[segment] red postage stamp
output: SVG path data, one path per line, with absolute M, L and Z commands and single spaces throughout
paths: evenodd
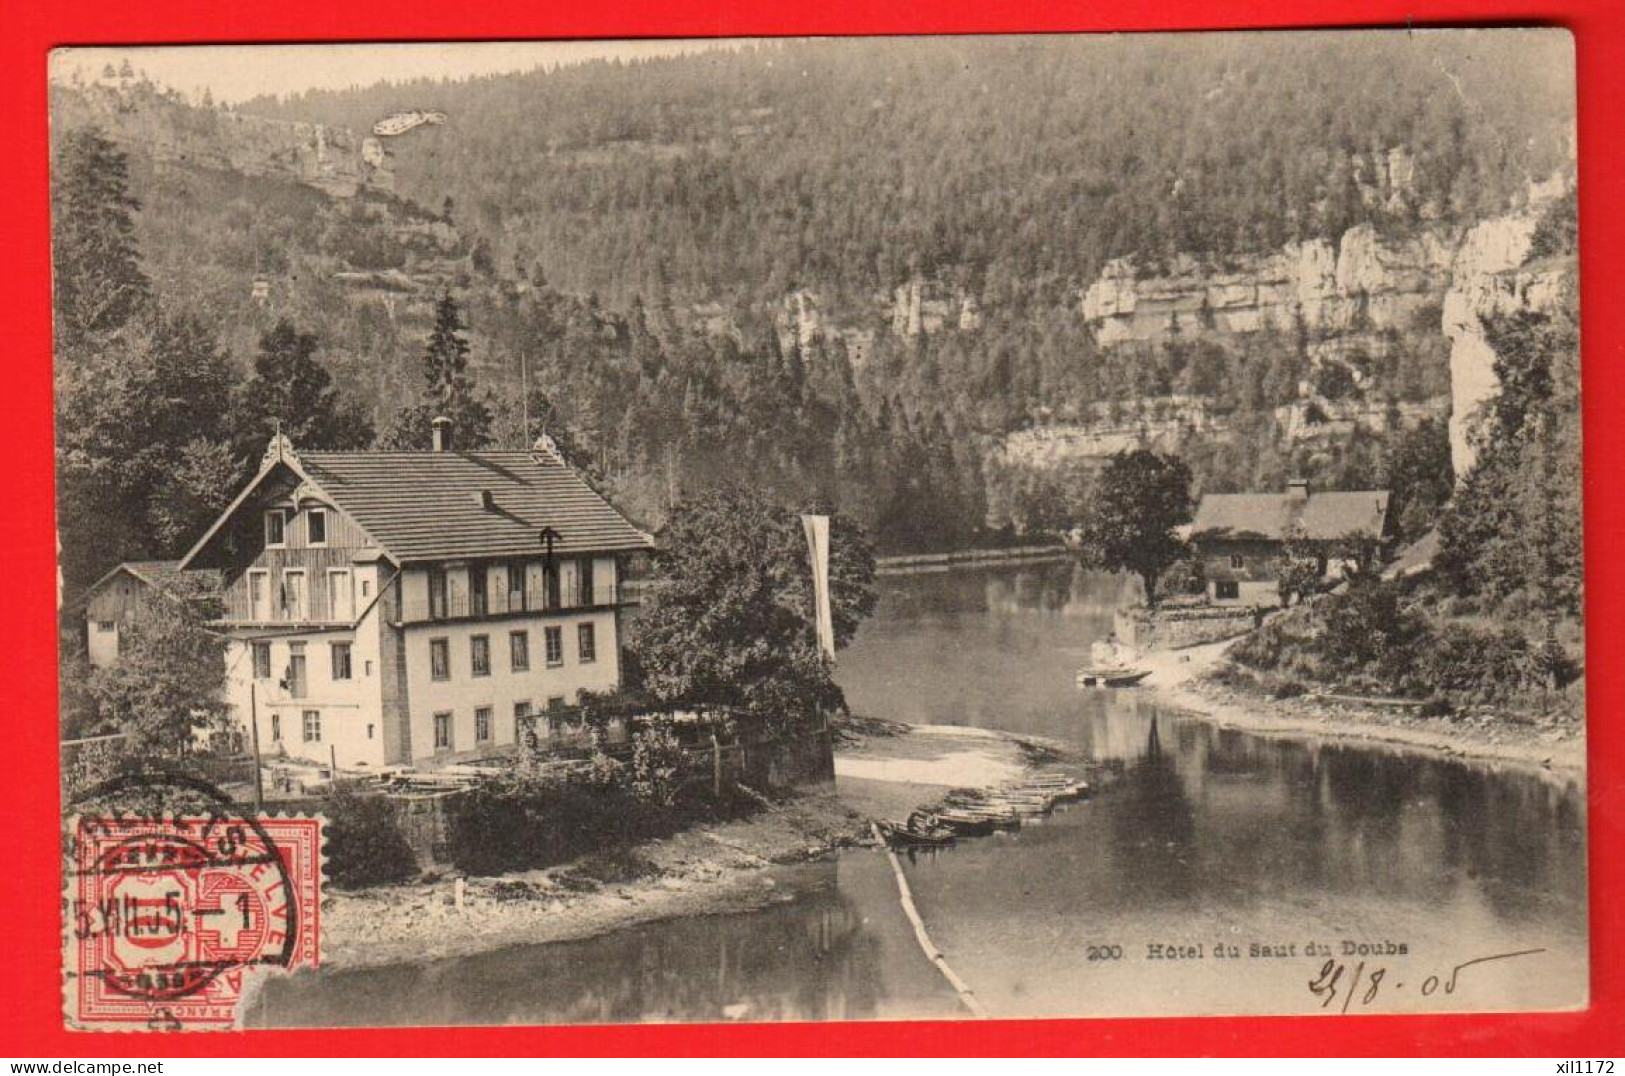
M 70 1027 L 87 1030 L 141 1030 L 228 1029 L 236 1025 L 245 988 L 255 969 L 313 967 L 319 962 L 322 839 L 320 819 L 203 814 L 166 817 L 80 817 L 75 822 L 65 890 L 65 1013 Z

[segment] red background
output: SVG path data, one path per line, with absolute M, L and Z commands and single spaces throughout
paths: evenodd
M 0 563 L 5 581 L 0 631 L 7 708 L 1 719 L 0 930 L 7 1001 L 0 1011 L 5 1050 L 25 1056 L 378 1055 L 890 1053 L 916 1056 L 965 1053 L 1106 1054 L 1505 1054 L 1590 1057 L 1625 1054 L 1625 761 L 1619 713 L 1624 674 L 1606 656 L 1625 623 L 1624 569 L 1614 547 L 1625 508 L 1618 468 L 1625 463 L 1625 422 L 1614 422 L 1613 393 L 1625 391 L 1625 307 L 1606 298 L 1622 284 L 1622 124 L 1618 115 L 1625 58 L 1625 3 L 1570 0 L 1399 2 L 1395 0 L 1183 0 L 1155 5 L 936 0 L 928 7 L 876 0 L 798 7 L 722 0 L 617 0 L 612 9 L 493 0 L 464 5 L 402 0 L 386 5 L 310 0 L 208 6 L 175 0 L 11 1 L 0 40 L 9 139 L 0 181 L 3 236 L 5 411 L 0 416 Z M 70 1034 L 61 1027 L 52 485 L 46 78 L 47 51 L 56 45 L 194 42 L 700 36 L 1394 26 L 1521 23 L 1565 26 L 1573 32 L 1578 69 L 1589 676 L 1592 1004 L 1585 1012 L 1550 1015 L 1399 1016 L 1019 1021 L 884 1024 L 290 1031 L 185 1035 Z

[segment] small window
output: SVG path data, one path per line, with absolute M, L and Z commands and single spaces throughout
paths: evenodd
M 271 718 L 270 737 L 273 742 L 280 742 L 282 738 L 280 714 L 272 713 Z
M 557 713 L 561 712 L 565 709 L 567 701 L 564 696 L 553 696 L 548 699 L 547 704 L 548 711 L 552 713 Z
M 116 622 L 111 620 L 100 620 L 95 623 L 97 631 L 103 633 L 110 633 L 116 631 Z
M 523 630 L 510 632 L 510 647 L 511 671 L 516 672 L 529 671 L 528 632 Z
M 283 509 L 274 509 L 265 512 L 264 519 L 265 542 L 268 547 L 280 547 L 285 545 L 285 536 L 286 514 Z
M 583 623 L 578 625 L 578 655 L 580 663 L 593 663 L 596 659 L 595 625 L 591 623 Z
M 302 713 L 302 742 L 310 743 L 322 741 L 322 728 L 320 711 L 307 710 Z
M 532 703 L 528 700 L 523 700 L 513 703 L 513 711 L 516 728 L 523 722 L 532 716 Z
M 546 661 L 549 666 L 558 666 L 563 664 L 562 629 L 558 627 L 546 627 L 544 631 L 545 653 Z
M 364 663 L 364 676 L 370 678 L 373 674 L 373 662 L 367 659 Z
M 434 713 L 434 746 L 436 750 L 450 750 L 452 746 L 452 716 L 450 712 Z
M 254 642 L 252 646 L 253 650 L 253 674 L 255 679 L 265 680 L 271 678 L 271 644 L 267 642 Z
M 326 514 L 324 509 L 311 509 L 306 512 L 307 520 L 307 543 L 311 546 L 324 546 L 327 541 Z
M 307 693 L 307 685 L 305 644 L 301 642 L 289 643 L 289 660 L 285 675 L 284 688 L 292 698 L 304 698 Z
M 492 717 L 493 711 L 491 707 L 478 707 L 475 711 L 475 738 L 477 743 L 490 743 L 492 738 Z
M 429 605 L 429 614 L 432 619 L 444 619 L 447 615 L 447 576 L 443 569 L 429 569 L 427 577 Z
M 486 567 L 478 565 L 469 568 L 469 603 L 470 615 L 484 617 L 488 612 L 488 575 Z
M 583 559 L 578 563 L 579 591 L 580 605 L 589 607 L 595 605 L 594 568 L 594 562 L 590 559 Z
M 338 621 L 352 621 L 354 617 L 354 603 L 351 582 L 351 572 L 347 569 L 328 569 L 326 573 L 329 614 L 328 619 Z
M 371 581 L 366 579 L 360 580 L 360 591 L 361 597 L 366 598 L 371 596 Z
M 490 675 L 490 656 L 489 637 L 484 635 L 477 635 L 470 638 L 471 670 L 473 676 L 482 677 Z
M 449 641 L 444 638 L 430 639 L 431 679 L 440 681 L 449 680 Z
M 516 562 L 509 563 L 506 570 L 508 599 L 508 611 L 513 612 L 525 611 L 526 606 L 525 569 L 524 562 Z
M 268 572 L 261 570 L 251 570 L 248 574 L 249 616 L 252 621 L 261 622 L 269 619 L 267 598 Z
M 1239 598 L 1239 584 L 1235 581 L 1215 581 L 1215 597 L 1220 600 L 1235 600 Z
M 367 726 L 367 739 L 370 740 L 374 739 L 375 733 L 375 725 L 369 723 Z
M 547 562 L 543 570 L 543 608 L 547 610 L 555 610 L 560 608 L 560 572 L 557 564 Z
M 1245 563 L 1243 555 L 1239 553 L 1232 553 L 1229 558 L 1231 570 L 1241 570 L 1245 568 Z
M 352 645 L 347 642 L 335 642 L 330 644 L 331 650 L 331 673 L 333 681 L 346 681 L 352 679 Z
M 300 620 L 305 619 L 306 601 L 306 585 L 305 572 L 301 570 L 285 570 L 282 574 L 282 582 L 280 600 L 284 615 L 289 619 Z

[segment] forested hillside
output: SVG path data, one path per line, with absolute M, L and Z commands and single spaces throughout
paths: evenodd
M 1359 199 L 1359 156 L 1405 146 L 1416 161 L 1415 197 L 1374 219 L 1395 229 L 1429 218 L 1473 219 L 1498 212 L 1565 161 L 1573 92 L 1552 56 L 1533 54 L 1524 35 L 1395 34 L 844 40 L 766 46 L 625 64 L 601 63 L 445 86 L 420 83 L 247 103 L 242 111 L 363 128 L 396 108 L 437 107 L 450 119 L 400 149 L 400 191 L 434 207 L 448 195 L 511 263 L 540 264 L 557 285 L 619 305 L 668 290 L 679 302 L 739 296 L 770 302 L 797 287 L 824 287 L 859 305 L 917 272 L 944 274 L 972 289 L 992 310 L 1069 300 L 1071 290 L 1116 255 L 1259 251 L 1308 236 L 1333 237 L 1372 215 Z
M 1388 237 L 1451 235 L 1524 203 L 1531 184 L 1569 166 L 1572 108 L 1563 43 L 1500 34 L 1354 36 L 843 41 L 765 45 L 629 64 L 599 63 L 454 83 L 424 82 L 249 102 L 231 111 L 183 100 L 133 73 L 53 89 L 53 136 L 60 150 L 77 131 L 102 130 L 127 177 L 130 249 L 155 313 L 96 360 L 135 349 L 161 375 L 172 352 L 210 373 L 216 405 L 179 409 L 171 449 L 189 448 L 191 514 L 164 506 L 187 480 L 154 468 L 129 500 L 166 520 L 72 561 L 84 572 L 122 556 L 175 554 L 214 500 L 206 491 L 249 471 L 270 415 L 333 439 L 400 438 L 428 402 L 424 363 L 430 340 L 467 342 L 457 379 L 476 404 L 462 442 L 520 444 L 544 427 L 621 503 L 651 527 L 679 493 L 735 480 L 835 502 L 867 525 L 885 550 L 960 544 L 1057 523 L 1053 482 L 1001 470 L 997 452 L 1009 432 L 1155 395 L 1199 399 L 1229 433 L 1184 444 L 1199 484 L 1233 488 L 1276 481 L 1290 468 L 1331 484 L 1372 484 L 1443 450 L 1441 426 L 1392 423 L 1382 435 L 1358 427 L 1303 447 L 1284 436 L 1280 408 L 1318 408 L 1302 388 L 1376 412 L 1435 399 L 1449 378 L 1438 326 L 1408 325 L 1358 384 L 1315 362 L 1316 325 L 1225 341 L 1177 337 L 1133 347 L 1104 347 L 1079 310 L 1082 293 L 1110 259 L 1129 254 L 1148 272 L 1183 255 L 1238 266 L 1289 241 L 1337 237 L 1362 224 Z M 331 375 L 335 392 L 319 422 L 244 386 L 254 362 L 273 370 L 290 355 Z M 444 111 L 447 120 L 387 140 L 366 137 L 381 116 L 417 108 Z M 94 505 L 104 444 L 76 444 Z M 83 388 L 59 423 L 102 407 L 90 379 Z M 93 198 L 107 159 L 99 149 L 81 180 Z M 58 241 L 59 304 L 74 275 Z M 76 377 L 73 343 L 59 351 L 59 375 Z

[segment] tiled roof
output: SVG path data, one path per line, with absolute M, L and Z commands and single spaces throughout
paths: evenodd
M 166 588 L 180 577 L 179 561 L 131 561 L 118 564 L 85 588 L 69 605 L 70 609 L 81 609 L 107 583 L 121 574 L 127 574 L 152 587 L 161 589 Z
M 175 582 L 180 573 L 180 562 L 176 560 L 126 561 L 118 566 L 144 582 L 156 587 L 166 587 Z
M 298 452 L 296 463 L 395 560 L 402 562 L 467 557 L 496 557 L 537 553 L 541 529 L 550 527 L 560 535 L 553 549 L 561 555 L 648 549 L 650 541 L 570 467 L 545 455 L 522 451 L 432 452 L 308 452 Z M 481 503 L 482 490 L 490 494 L 490 507 Z
M 1311 540 L 1334 540 L 1353 535 L 1377 538 L 1384 536 L 1389 497 L 1388 491 L 1313 492 L 1306 497 L 1287 493 L 1207 494 L 1201 498 L 1192 527 L 1195 538 L 1256 538 L 1280 540 L 1295 534 Z

